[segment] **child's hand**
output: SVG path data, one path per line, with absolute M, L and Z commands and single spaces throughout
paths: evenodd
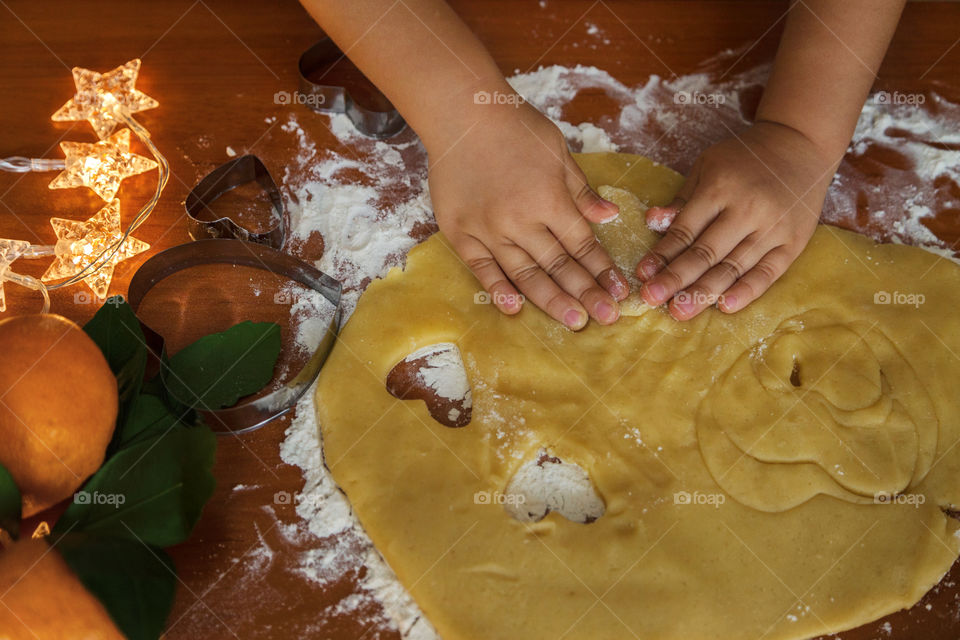
M 646 215 L 653 226 L 670 224 L 668 232 L 637 265 L 637 274 L 644 283 L 640 293 L 648 304 L 657 305 L 670 301 L 669 312 L 678 320 L 690 319 L 712 304 L 728 314 L 743 308 L 767 290 L 802 251 L 815 229 L 836 162 L 819 151 L 818 147 L 800 132 L 775 122 L 758 122 L 745 132 L 714 145 L 700 156 L 674 202 L 667 206 L 651 208 Z
M 438 225 L 500 310 L 511 315 L 520 310 L 523 298 L 517 292 L 574 331 L 583 327 L 590 316 L 602 324 L 614 323 L 619 317 L 618 303 L 628 294 L 628 284 L 597 240 L 587 221 L 600 222 L 617 216 L 617 206 L 600 198 L 587 184 L 583 174 L 569 154 L 564 136 L 550 121 L 529 106 L 489 105 L 487 114 L 456 141 L 441 148 L 430 148 L 430 189 Z

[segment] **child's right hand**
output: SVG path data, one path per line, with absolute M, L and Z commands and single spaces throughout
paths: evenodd
M 587 185 L 586 178 L 569 154 L 564 136 L 551 121 L 525 103 L 517 108 L 511 105 L 486 105 L 490 113 L 465 131 L 459 139 L 429 150 L 430 164 L 429 183 L 438 225 L 499 309 L 508 315 L 519 312 L 523 299 L 518 292 L 570 329 L 578 330 L 588 322 L 588 315 L 602 324 L 614 323 L 619 317 L 618 301 L 628 296 L 628 283 L 598 242 L 587 221 L 602 222 L 617 216 L 617 206 L 602 199 Z

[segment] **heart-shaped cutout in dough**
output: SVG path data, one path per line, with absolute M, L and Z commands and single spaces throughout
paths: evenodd
M 553 511 L 573 522 L 588 524 L 597 520 L 605 511 L 605 504 L 596 491 L 594 485 L 586 471 L 575 463 L 564 462 L 542 449 L 536 459 L 524 463 L 513 476 L 504 494 L 512 499 L 503 501 L 506 511 L 514 518 L 522 522 L 537 522 Z
M 438 422 L 449 427 L 457 428 L 466 426 L 471 422 L 472 398 L 470 386 L 459 349 L 452 343 L 438 343 L 417 350 L 408 355 L 391 370 L 386 379 L 386 389 L 392 395 L 403 400 L 418 399 L 424 401 L 431 416 Z

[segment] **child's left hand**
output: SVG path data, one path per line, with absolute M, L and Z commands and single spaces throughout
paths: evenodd
M 711 147 L 698 158 L 675 201 L 664 207 L 652 207 L 647 213 L 647 220 L 670 228 L 637 266 L 637 274 L 644 283 L 640 293 L 647 303 L 656 306 L 669 301 L 669 313 L 678 320 L 688 320 L 713 304 L 728 314 L 740 310 L 765 292 L 798 256 L 808 242 L 816 226 L 828 188 L 840 159 L 828 158 L 805 134 L 779 123 L 760 121 L 745 131 Z

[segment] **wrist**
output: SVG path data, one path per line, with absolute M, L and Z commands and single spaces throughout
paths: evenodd
M 842 141 L 827 139 L 818 136 L 816 132 L 808 132 L 785 121 L 769 118 L 758 118 L 754 122 L 753 128 L 761 132 L 764 139 L 770 139 L 772 144 L 778 146 L 781 153 L 785 151 L 796 158 L 815 165 L 820 170 L 825 172 L 829 171 L 831 177 L 842 159 L 849 141 Z
M 818 131 L 794 122 L 787 118 L 782 118 L 769 114 L 761 115 L 759 112 L 755 121 L 755 126 L 762 126 L 773 127 L 790 132 L 806 141 L 816 152 L 824 167 L 839 165 L 849 144 L 849 137 L 841 137 L 835 134 Z

